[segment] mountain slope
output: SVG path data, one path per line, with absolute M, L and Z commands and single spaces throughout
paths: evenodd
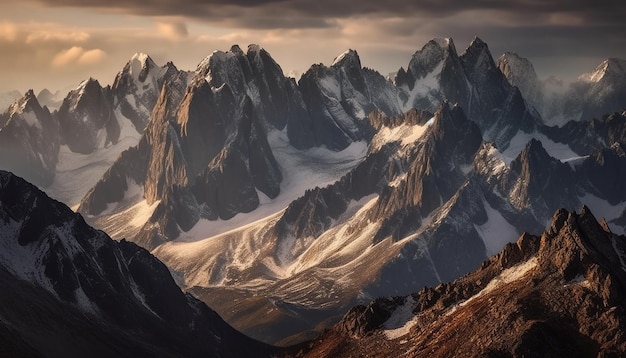
M 3 345 L 2 351 L 31 355 L 100 356 L 154 355 L 163 356 L 266 356 L 270 354 L 268 347 L 251 340 L 232 329 L 214 312 L 193 297 L 180 291 L 166 267 L 145 250 L 127 241 L 115 242 L 103 233 L 88 226 L 80 215 L 50 198 L 30 184 L 10 173 L 2 171 L 0 175 L 0 268 L 0 280 L 4 289 L 0 297 L 1 334 Z
M 32 89 L 26 93 L 23 97 L 13 103 L 4 113 L 0 114 L 0 167 L 28 177 L 39 186 L 48 186 L 53 180 L 58 159 L 56 154 L 59 150 L 59 125 L 45 106 L 41 107 Z
M 441 284 L 434 288 L 427 288 L 405 297 L 380 298 L 364 306 L 357 306 L 345 315 L 341 322 L 312 342 L 297 355 L 301 357 L 352 356 L 427 356 L 438 357 L 463 355 L 472 357 L 497 356 L 616 356 L 625 354 L 626 308 L 623 303 L 626 292 L 626 237 L 612 234 L 603 222 L 598 223 L 587 207 L 583 207 L 580 214 L 560 210 L 555 213 L 550 228 L 540 236 L 523 234 L 515 244 L 509 244 L 497 255 L 484 262 L 478 270 L 450 283 Z
M 367 157 L 334 184 L 309 190 L 282 210 L 264 211 L 244 225 L 220 227 L 228 222 L 200 220 L 200 224 L 170 243 L 160 244 L 153 252 L 175 271 L 181 273 L 181 285 L 215 307 L 235 326 L 260 339 L 275 342 L 291 334 L 312 329 L 319 323 L 334 319 L 346 306 L 384 294 L 403 294 L 464 275 L 518 236 L 525 229 L 539 233 L 550 220 L 550 213 L 562 206 L 572 209 L 585 203 L 602 212 L 615 230 L 623 230 L 621 215 L 626 199 L 618 187 L 599 182 L 603 178 L 614 178 L 618 184 L 624 166 L 619 142 L 600 150 L 589 147 L 590 154 L 572 163 L 551 156 L 560 154 L 560 145 L 542 136 L 542 141 L 528 140 L 518 154 L 511 145 L 504 153 L 492 144 L 483 142 L 478 126 L 466 118 L 461 108 L 444 103 L 433 117 L 426 112 L 413 111 L 398 117 L 370 116 L 370 125 L 376 129 Z M 613 116 L 610 123 L 597 128 L 614 128 L 602 138 L 618 139 L 626 120 Z M 234 307 L 243 311 L 265 312 L 255 322 Z M 258 322 L 266 322 L 273 330 L 261 330 Z M 508 160 L 505 154 L 516 153 Z

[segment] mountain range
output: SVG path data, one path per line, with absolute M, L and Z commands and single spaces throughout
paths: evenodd
M 626 285 L 626 236 L 613 234 L 605 220 L 598 221 L 586 206 L 578 214 L 561 209 L 554 214 L 550 226 L 541 236 L 523 233 L 515 243 L 507 243 L 499 253 L 482 262 L 476 270 L 452 282 L 424 288 L 407 296 L 382 297 L 350 309 L 337 324 L 309 342 L 286 348 L 271 347 L 250 339 L 230 327 L 215 313 L 191 295 L 182 293 L 166 267 L 147 251 L 128 241 L 114 241 L 105 234 L 88 226 L 80 215 L 50 198 L 34 186 L 8 172 L 0 171 L 0 215 L 2 227 L 0 241 L 0 280 L 6 290 L 0 297 L 0 338 L 2 355 L 30 357 L 49 356 L 170 356 L 271 357 L 438 356 L 464 355 L 473 357 L 530 356 L 618 356 L 626 351 L 625 338 L 626 312 L 623 305 Z
M 565 89 L 538 79 L 530 62 L 512 52 L 494 60 L 486 43 L 477 38 L 459 55 L 452 39 L 433 39 L 411 57 L 407 67 L 388 80 L 373 69 L 364 68 L 356 51 L 350 49 L 336 58 L 330 66 L 315 64 L 297 81 L 286 76 L 266 50 L 254 45 L 211 53 L 193 72 L 179 71 L 171 62 L 159 68 L 146 54 L 135 54 L 117 76 L 112 86 L 103 87 L 93 78 L 83 82 L 52 112 L 30 91 L 0 116 L 1 167 L 21 175 L 82 214 L 86 221 L 125 245 L 138 244 L 164 262 L 181 288 L 211 306 L 233 326 L 256 339 L 284 346 L 312 338 L 323 328 L 338 322 L 350 307 L 387 295 L 403 296 L 467 275 L 526 231 L 538 234 L 551 225 L 553 212 L 563 208 L 572 212 L 584 206 L 605 219 L 604 228 L 620 235 L 626 232 L 626 192 L 622 184 L 626 174 L 626 86 L 624 60 L 609 59 Z

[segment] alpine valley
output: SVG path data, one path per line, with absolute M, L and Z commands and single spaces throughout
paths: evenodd
M 199 63 L 195 71 L 181 71 L 171 63 L 159 66 L 146 54 L 135 54 L 106 88 L 90 77 L 70 92 L 52 112 L 52 94 L 28 92 L 0 114 L 0 168 L 9 171 L 0 174 L 0 280 L 16 294 L 1 294 L 0 317 L 0 342 L 12 342 L 10 353 L 51 355 L 55 340 L 77 335 L 82 338 L 70 355 L 82 355 L 90 344 L 100 344 L 104 356 L 136 354 L 196 355 L 402 356 L 503 356 L 624 354 L 626 283 L 626 108 L 626 60 L 609 58 L 568 85 L 538 78 L 530 61 L 511 51 L 494 60 L 486 43 L 476 37 L 460 55 L 452 39 L 432 39 L 389 79 L 362 65 L 356 50 L 347 50 L 329 65 L 315 64 L 297 80 L 286 76 L 267 51 L 256 45 L 214 52 Z M 282 351 L 268 345 L 297 347 Z M 43 192 L 16 176 L 36 184 Z

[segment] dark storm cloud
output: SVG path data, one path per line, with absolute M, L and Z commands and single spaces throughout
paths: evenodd
M 304 28 L 333 26 L 325 19 L 330 18 L 343 18 L 355 16 L 372 16 L 379 15 L 405 17 L 444 17 L 471 10 L 482 11 L 496 10 L 506 12 L 521 22 L 528 21 L 537 21 L 553 14 L 559 14 L 575 16 L 586 24 L 596 23 L 611 24 L 621 24 L 626 14 L 626 2 L 619 0 L 598 0 L 594 1 L 582 0 L 564 1 L 519 0 L 513 1 L 489 0 L 468 1 L 464 0 L 428 0 L 424 1 L 402 0 L 390 0 L 386 1 L 374 0 L 348 1 L 326 0 L 184 0 L 180 1 L 158 0 L 37 0 L 42 4 L 53 6 L 85 7 L 151 16 L 184 16 L 212 22 L 216 21 L 240 27 L 257 28 Z

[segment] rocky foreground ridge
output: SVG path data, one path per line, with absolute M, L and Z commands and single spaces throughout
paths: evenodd
M 584 206 L 579 214 L 561 209 L 554 214 L 551 226 L 539 237 L 524 232 L 517 242 L 506 245 L 502 251 L 483 263 L 479 269 L 455 281 L 424 289 L 408 296 L 379 298 L 368 304 L 352 308 L 339 323 L 302 349 L 296 357 L 401 357 L 446 357 L 455 356 L 478 357 L 528 357 L 532 356 L 571 357 L 617 357 L 626 354 L 626 237 L 614 234 L 608 228 L 604 220 L 597 221 L 588 208 Z
M 214 357 L 271 356 L 272 348 L 247 337 L 232 328 L 202 302 L 181 291 L 165 266 L 147 251 L 127 241 L 115 242 L 104 233 L 88 226 L 80 215 L 73 212 L 66 206 L 49 198 L 37 188 L 11 173 L 0 171 L 0 313 L 0 357 L 110 357 L 133 356 L 184 357 Z

